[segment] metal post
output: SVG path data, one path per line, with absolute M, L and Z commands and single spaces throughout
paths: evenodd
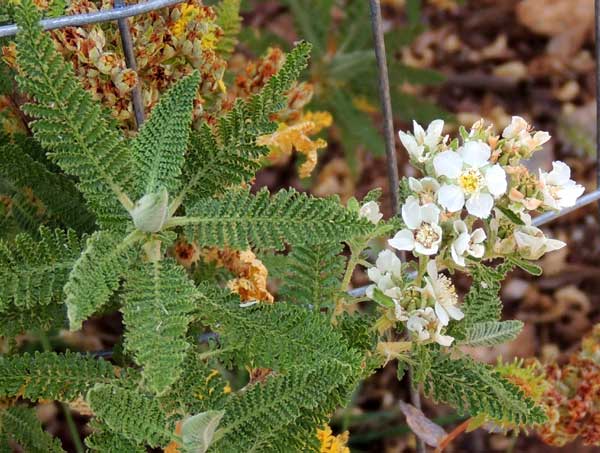
M 399 180 L 395 148 L 394 131 L 392 109 L 386 54 L 383 30 L 381 10 L 379 0 L 370 0 L 371 20 L 379 78 L 379 90 L 384 122 L 384 133 L 386 152 L 386 162 L 392 207 L 393 216 L 399 212 L 398 199 L 398 194 Z
M 596 189 L 600 191 L 600 0 L 595 0 L 594 3 L 595 30 L 596 54 Z M 598 204 L 598 213 L 600 217 L 600 204 Z
M 395 147 L 393 119 L 387 62 L 383 29 L 381 9 L 379 0 L 370 0 L 371 22 L 377 63 L 378 67 L 379 85 L 379 91 L 384 120 L 384 131 L 386 151 L 386 162 L 392 207 L 393 215 L 397 215 L 399 211 L 398 190 L 399 184 L 399 180 Z M 420 410 L 421 404 L 419 389 L 412 386 L 413 378 L 412 367 L 409 366 L 408 375 L 411 404 Z M 417 436 L 417 453 L 425 453 L 425 443 Z
M 137 65 L 133 45 L 132 37 L 127 18 L 120 18 L 117 20 L 124 54 L 127 67 L 137 72 Z M 137 128 L 139 129 L 143 123 L 145 118 L 143 100 L 141 86 L 141 81 L 138 74 L 138 80 L 132 91 L 132 101 Z M 114 0 L 114 5 L 115 9 L 124 8 L 126 5 L 124 0 Z

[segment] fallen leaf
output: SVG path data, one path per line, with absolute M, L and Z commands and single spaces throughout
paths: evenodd
M 413 432 L 416 435 L 428 445 L 433 447 L 437 447 L 447 434 L 445 430 L 425 416 L 422 411 L 410 404 L 399 401 L 399 406 L 406 418 L 406 422 Z

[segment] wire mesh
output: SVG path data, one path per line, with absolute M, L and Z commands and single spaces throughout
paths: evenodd
M 139 15 L 181 3 L 185 0 L 150 0 L 145 2 L 123 7 L 103 10 L 96 12 L 73 15 L 47 19 L 42 20 L 40 23 L 45 30 L 53 30 L 68 27 L 89 25 L 99 23 L 113 21 Z M 16 24 L 0 26 L 0 37 L 7 37 L 17 35 L 18 29 Z

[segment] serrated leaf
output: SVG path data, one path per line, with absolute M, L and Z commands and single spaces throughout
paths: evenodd
M 466 328 L 465 339 L 459 342 L 464 345 L 475 346 L 491 346 L 514 340 L 519 334 L 523 327 L 523 322 L 516 320 L 497 322 L 493 321 L 476 323 Z

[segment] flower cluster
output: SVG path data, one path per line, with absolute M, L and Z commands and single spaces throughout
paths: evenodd
M 567 364 L 561 365 L 554 363 L 547 365 L 542 375 L 549 387 L 545 393 L 542 400 L 546 407 L 549 422 L 539 428 L 538 433 L 546 443 L 556 446 L 562 446 L 580 437 L 585 445 L 600 445 L 600 409 L 599 405 L 600 397 L 600 325 L 596 325 L 590 334 L 582 340 L 581 350 L 572 355 Z
M 202 83 L 197 97 L 195 117 L 200 118 L 204 111 L 203 105 L 208 97 L 223 95 L 224 87 L 222 80 L 227 64 L 217 50 L 217 46 L 224 33 L 217 23 L 217 17 L 214 8 L 202 4 L 201 0 L 189 0 L 184 3 L 168 8 L 133 17 L 129 21 L 138 68 L 137 72 L 127 68 L 121 50 L 120 37 L 115 23 L 106 23 L 84 27 L 70 27 L 51 32 L 58 48 L 65 58 L 72 62 L 77 76 L 87 89 L 110 110 L 120 123 L 127 127 L 134 126 L 133 110 L 130 93 L 137 83 L 141 81 L 144 105 L 148 112 L 157 103 L 160 95 L 177 80 L 197 69 L 202 74 Z M 72 0 L 64 14 L 78 14 L 95 12 L 101 9 L 112 8 L 112 1 Z M 3 49 L 4 60 L 14 67 L 15 48 L 14 44 Z
M 512 258 L 520 260 L 537 260 L 546 253 L 564 247 L 564 242 L 549 238 L 532 223 L 532 214 L 572 206 L 585 189 L 572 180 L 569 167 L 564 162 L 554 162 L 551 172 L 530 173 L 520 160 L 528 158 L 551 138 L 547 132 L 534 132 L 521 117 L 513 117 L 511 124 L 498 136 L 480 120 L 468 131 L 461 127 L 460 137 L 452 140 L 443 134 L 444 122 L 435 120 L 425 129 L 415 122 L 413 133 L 399 132 L 400 139 L 410 156 L 411 163 L 423 174 L 421 178 L 408 178 L 402 186 L 403 202 L 401 208 L 402 227 L 388 242 L 389 247 L 402 252 L 411 252 L 418 260 L 413 264 L 403 265 L 394 252 L 384 249 L 368 272 L 372 284 L 366 293 L 369 297 L 392 310 L 396 321 L 403 323 L 411 340 L 419 342 L 434 342 L 447 347 L 454 339 L 444 333 L 449 323 L 464 318 L 452 280 L 437 269 L 459 270 L 465 272 L 480 262 L 500 258 Z

